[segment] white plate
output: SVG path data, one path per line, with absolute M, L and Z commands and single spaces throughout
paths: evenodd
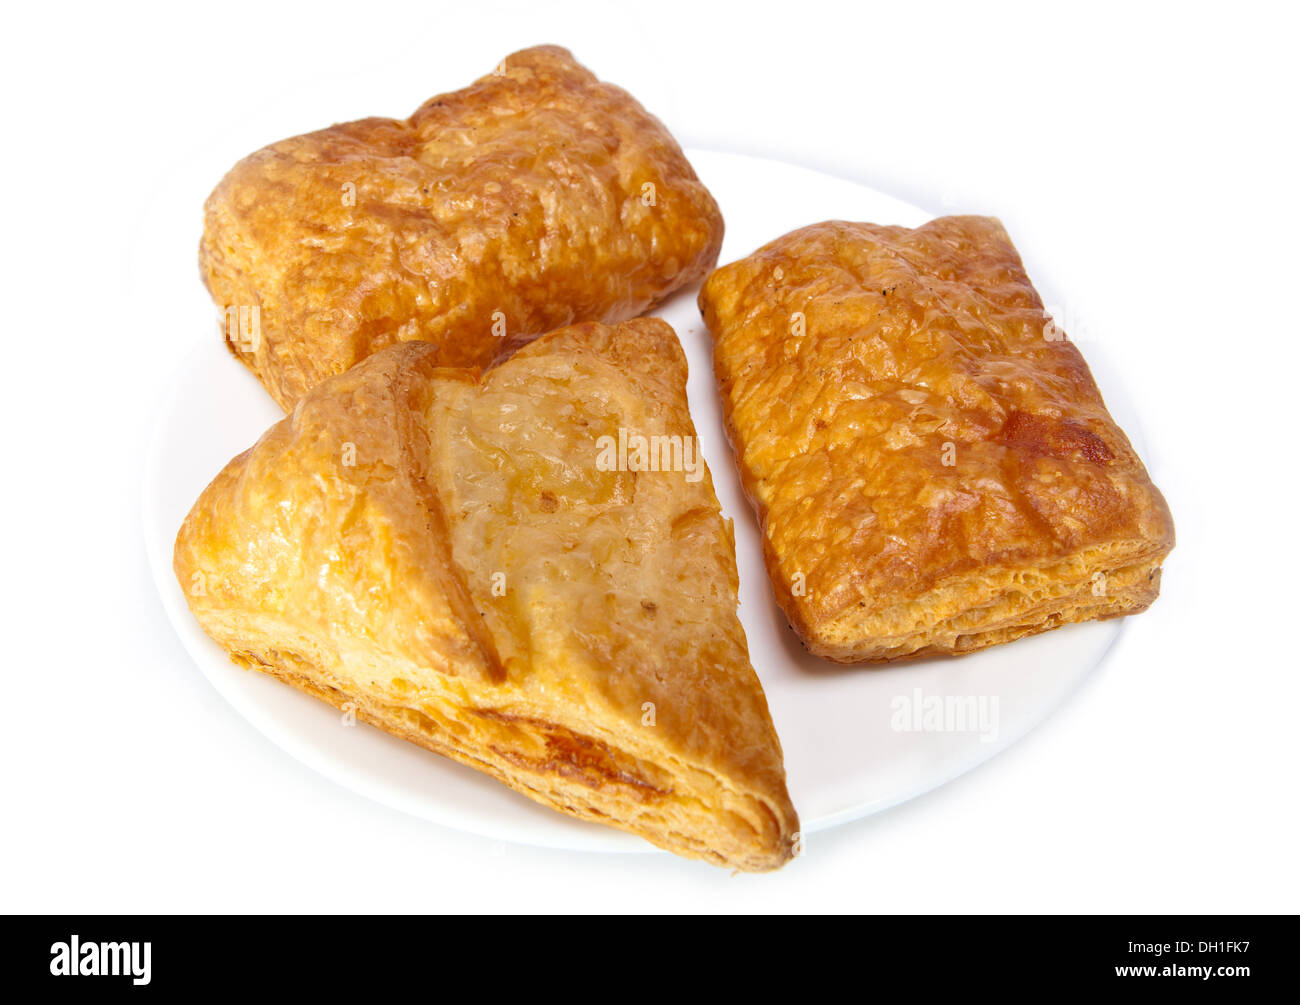
M 724 511 L 735 520 L 742 620 L 783 746 L 791 795 L 806 834 L 879 811 L 939 786 L 1008 747 L 1045 717 L 1097 666 L 1120 633 L 1120 622 L 1076 625 L 957 659 L 932 660 L 885 668 L 845 668 L 808 656 L 769 594 L 755 521 L 741 491 L 725 436 L 712 379 L 709 340 L 696 308 L 693 288 L 655 312 L 674 326 L 690 360 L 688 398 Z M 178 375 L 160 416 L 146 470 L 144 513 L 151 564 L 169 617 L 200 669 L 235 708 L 285 751 L 346 788 L 422 818 L 494 839 L 588 851 L 651 851 L 651 846 L 622 832 L 578 821 L 542 808 L 485 776 L 365 725 L 345 728 L 337 711 L 265 676 L 237 668 L 196 626 L 170 568 L 173 537 L 195 498 L 226 461 L 253 443 L 281 414 L 257 382 L 224 350 L 210 317 L 194 316 L 192 329 L 206 337 Z M 920 209 L 857 184 L 787 164 L 738 155 L 694 150 L 688 156 L 722 207 L 728 230 L 720 261 L 729 262 L 787 231 L 822 219 L 841 218 L 915 226 L 930 217 Z M 936 712 L 947 699 L 974 714 L 965 722 Z

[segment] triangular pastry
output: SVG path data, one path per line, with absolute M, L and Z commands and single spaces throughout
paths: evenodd
M 266 672 L 333 704 L 353 703 L 361 719 L 483 771 L 539 802 L 575 816 L 626 829 L 676 853 L 747 871 L 777 868 L 790 857 L 798 824 L 785 787 L 782 753 L 738 618 L 734 541 L 699 453 L 685 395 L 686 361 L 671 327 L 654 318 L 617 325 L 581 324 L 545 335 L 486 371 L 438 368 L 436 347 L 415 341 L 388 349 L 313 389 L 286 418 L 227 466 L 199 498 L 176 538 L 174 568 L 199 624 L 241 664 Z

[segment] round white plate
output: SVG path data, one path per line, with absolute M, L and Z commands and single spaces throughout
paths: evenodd
M 688 390 L 693 416 L 725 513 L 735 520 L 742 621 L 785 753 L 789 789 L 805 834 L 871 814 L 939 786 L 1007 748 L 1053 710 L 1103 658 L 1121 631 L 1119 622 L 1075 625 L 961 658 L 932 660 L 882 668 L 837 666 L 806 654 L 770 595 L 755 521 L 739 485 L 713 385 L 709 338 L 698 314 L 693 287 L 654 312 L 674 326 L 691 363 Z M 494 839 L 580 850 L 651 852 L 651 845 L 619 831 L 570 819 L 531 802 L 485 776 L 365 725 L 345 726 L 338 711 L 258 673 L 238 669 L 198 628 L 170 568 L 174 535 L 200 491 L 230 458 L 250 445 L 282 415 L 260 385 L 223 349 L 212 315 L 193 317 L 193 330 L 205 337 L 176 377 L 159 419 L 146 470 L 144 512 L 150 560 L 170 620 L 201 670 L 234 708 L 288 753 L 349 789 L 416 816 Z M 824 219 L 839 218 L 915 226 L 930 218 L 923 210 L 857 184 L 792 165 L 734 154 L 690 150 L 689 158 L 724 210 L 727 232 L 721 262 L 731 261 L 789 230 Z

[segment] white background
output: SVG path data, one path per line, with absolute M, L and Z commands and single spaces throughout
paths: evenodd
M 1297 850 L 1300 683 L 1295 652 L 1297 318 L 1297 22 L 1284 6 L 1093 4 L 1068 12 L 1043 5 L 771 4 L 314 3 L 285 8 L 265 2 L 194 7 L 24 5 L 6 14 L 3 268 L 6 371 L 3 406 L 3 717 L 0 721 L 0 909 L 48 911 L 472 910 L 957 911 L 1293 911 L 1300 908 Z M 431 94 L 465 85 L 518 47 L 560 42 L 600 75 L 629 89 L 686 144 L 772 156 L 852 178 L 933 210 L 995 213 L 1008 225 L 1047 301 L 1060 306 L 1110 392 L 1134 402 L 1149 469 L 1171 503 L 1180 536 L 1155 607 L 1130 623 L 1116 650 L 1071 702 L 1017 747 L 962 779 L 901 808 L 810 838 L 806 854 L 777 875 L 738 876 L 667 856 L 585 856 L 482 841 L 392 812 L 332 785 L 281 753 L 233 712 L 191 664 L 165 620 L 144 561 L 139 504 L 142 459 L 158 401 L 179 360 L 214 331 L 195 265 L 202 198 L 235 159 L 281 137 L 365 114 L 406 115 Z M 139 270 L 139 233 L 175 233 L 174 270 Z

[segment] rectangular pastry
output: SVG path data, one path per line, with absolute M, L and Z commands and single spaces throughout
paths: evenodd
M 577 817 L 626 829 L 676 853 L 743 870 L 773 869 L 789 859 L 798 823 L 787 793 L 782 753 L 738 616 L 734 542 L 697 445 L 685 393 L 686 361 L 671 327 L 656 319 L 639 319 L 611 327 L 592 322 L 546 334 L 487 371 L 438 367 L 438 347 L 418 341 L 391 347 L 309 391 L 294 411 L 224 469 L 198 499 L 175 540 L 174 570 L 201 627 L 241 664 L 276 677 L 406 739 L 485 772 L 535 800 Z M 658 464 L 625 456 L 613 444 L 655 445 Z
M 315 383 L 398 341 L 432 342 L 442 365 L 487 366 L 506 338 L 538 334 L 581 320 L 615 322 L 637 316 L 679 288 L 701 278 L 715 264 L 723 234 L 722 216 L 672 136 L 625 91 L 601 82 L 560 47 L 543 46 L 514 53 L 474 85 L 427 100 L 409 119 L 368 118 L 274 143 L 239 162 L 208 197 L 199 259 L 204 280 L 222 313 L 228 348 L 254 372 L 286 412 Z
M 938 218 L 917 229 L 833 221 L 798 229 L 710 275 L 698 300 L 714 342 L 715 373 L 744 486 L 759 515 L 769 577 L 790 624 L 812 652 L 839 662 L 875 662 L 910 656 L 963 653 L 1069 623 L 1142 612 L 1158 594 L 1161 563 L 1175 543 L 1170 512 L 1125 435 L 1114 422 L 1080 353 L 1051 322 L 1003 226 L 991 217 Z

